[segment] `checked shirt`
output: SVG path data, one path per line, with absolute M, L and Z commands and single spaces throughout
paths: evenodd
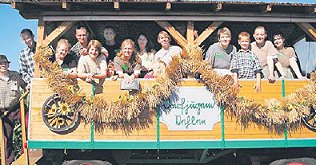
M 245 51 L 244 50 L 240 50 L 235 54 L 234 54 L 232 59 L 231 66 L 231 72 L 233 73 L 237 73 L 239 79 L 254 79 L 256 78 L 256 74 L 261 72 L 261 70 L 260 63 L 257 57 L 253 52 L 249 50 Z

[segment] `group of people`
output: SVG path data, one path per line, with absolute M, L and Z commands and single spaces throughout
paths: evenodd
M 59 64 L 69 78 L 80 78 L 88 82 L 90 82 L 95 79 L 103 79 L 109 77 L 113 80 L 121 78 L 129 82 L 137 78 L 152 78 L 156 75 L 154 71 L 161 63 L 168 65 L 171 61 L 173 56 L 181 54 L 182 49 L 178 46 L 174 46 L 170 45 L 171 38 L 167 32 L 161 31 L 158 35 L 158 42 L 161 44 L 162 48 L 157 52 L 149 46 L 149 42 L 147 36 L 142 32 L 137 38 L 137 44 L 131 39 L 126 39 L 122 42 L 120 48 L 115 40 L 116 33 L 112 27 L 106 27 L 104 30 L 104 37 L 106 41 L 103 45 L 97 40 L 91 40 L 88 42 L 89 33 L 86 27 L 82 26 L 77 26 L 75 35 L 78 41 L 71 49 L 68 40 L 64 39 L 59 40 L 56 47 L 55 54 L 51 56 L 50 60 Z
M 95 79 L 103 79 L 109 77 L 114 80 L 121 78 L 129 82 L 134 79 L 139 77 L 152 78 L 159 73 L 160 65 L 168 65 L 171 61 L 173 56 L 180 55 L 182 50 L 179 46 L 174 46 L 170 45 L 171 38 L 167 32 L 161 31 L 158 35 L 158 41 L 162 47 L 158 52 L 149 47 L 149 42 L 147 36 L 142 33 L 137 37 L 137 46 L 132 39 L 125 39 L 119 47 L 115 40 L 116 33 L 112 27 L 106 27 L 104 30 L 104 36 L 106 41 L 103 45 L 97 40 L 92 40 L 88 41 L 89 33 L 85 26 L 77 26 L 75 34 L 77 41 L 72 47 L 67 39 L 59 39 L 53 55 L 48 59 L 53 63 L 57 63 L 61 68 L 66 76 L 72 79 L 79 78 L 89 82 Z M 0 114 L 4 127 L 5 144 L 6 152 L 6 164 L 10 164 L 14 161 L 13 131 L 15 121 L 20 118 L 19 101 L 23 91 L 28 91 L 30 88 L 31 78 L 34 77 L 35 63 L 33 58 L 36 48 L 36 44 L 33 32 L 29 29 L 23 29 L 19 35 L 27 47 L 21 50 L 19 59 L 20 69 L 20 73 L 8 70 L 10 62 L 6 55 L 0 55 Z
M 162 72 L 165 67 L 169 65 L 174 56 L 181 55 L 182 49 L 178 46 L 174 46 L 170 44 L 171 39 L 169 35 L 166 31 L 161 31 L 158 35 L 157 41 L 161 45 L 161 49 L 156 52 L 150 45 L 146 34 L 142 33 L 138 35 L 136 44 L 132 39 L 125 39 L 120 45 L 115 41 L 116 34 L 113 27 L 105 27 L 104 32 L 105 44 L 97 40 L 92 40 L 88 41 L 89 37 L 88 29 L 84 26 L 78 26 L 75 31 L 75 35 L 77 42 L 72 47 L 67 39 L 59 39 L 53 55 L 48 59 L 53 63 L 57 63 L 61 68 L 67 77 L 72 79 L 79 78 L 89 82 L 95 79 L 99 79 L 110 78 L 114 80 L 121 78 L 129 82 L 137 78 L 153 78 Z M 283 78 L 293 78 L 291 68 L 298 79 L 304 79 L 300 71 L 294 49 L 290 47 L 285 47 L 285 39 L 282 33 L 277 33 L 273 35 L 274 42 L 266 40 L 267 34 L 264 27 L 260 26 L 254 30 L 253 36 L 255 41 L 251 43 L 250 34 L 246 32 L 241 32 L 238 36 L 239 51 L 231 42 L 231 31 L 226 27 L 219 29 L 217 34 L 218 38 L 218 42 L 211 45 L 205 54 L 205 60 L 209 62 L 216 72 L 221 75 L 232 75 L 234 80 L 234 86 L 237 90 L 240 86 L 237 79 L 256 79 L 255 89 L 259 92 L 261 87 L 261 77 L 268 78 L 270 82 L 274 82 L 276 77 Z M 18 101 L 21 95 L 22 88 L 27 91 L 30 87 L 31 79 L 34 75 L 34 69 L 35 63 L 32 56 L 35 54 L 36 44 L 33 32 L 29 29 L 23 29 L 19 35 L 27 47 L 20 52 L 20 73 L 8 70 L 10 62 L 5 55 L 0 55 L 0 110 L 1 116 L 4 126 L 4 132 L 6 140 L 6 164 L 11 164 L 14 158 L 14 154 L 12 141 L 14 122 L 19 116 L 19 105 Z
M 293 70 L 297 78 L 304 79 L 300 71 L 297 61 L 297 57 L 293 48 L 285 46 L 285 39 L 282 33 L 278 32 L 273 35 L 274 42 L 266 40 L 267 36 L 266 30 L 263 26 L 259 26 L 254 30 L 253 37 L 255 41 L 251 43 L 250 33 L 246 32 L 241 32 L 238 36 L 238 43 L 241 48 L 237 51 L 235 46 L 231 44 L 231 31 L 226 27 L 219 29 L 217 34 L 218 38 L 218 42 L 211 45 L 208 49 L 205 55 L 205 60 L 209 61 L 216 72 L 221 75 L 232 75 L 234 80 L 234 86 L 237 90 L 240 86 L 237 79 L 256 79 L 255 90 L 259 92 L 261 88 L 261 78 L 267 78 L 271 84 L 275 81 L 276 77 L 283 79 L 286 78 L 295 78 L 291 70 Z

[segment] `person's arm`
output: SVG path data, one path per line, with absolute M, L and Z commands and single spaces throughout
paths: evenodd
M 208 49 L 205 55 L 205 60 L 209 62 L 213 68 L 214 64 L 213 66 L 215 58 L 213 45 L 211 45 Z
M 252 55 L 254 59 L 254 64 L 253 69 L 254 67 L 254 72 L 256 75 L 256 83 L 254 87 L 254 89 L 257 91 L 255 92 L 260 92 L 261 90 L 261 78 L 263 74 L 262 75 L 262 70 L 260 64 L 260 63 L 257 57 L 253 52 Z
M 21 74 L 22 78 L 25 82 L 25 83 L 29 84 L 30 82 L 31 77 L 30 76 L 28 73 L 25 56 L 25 52 L 24 54 L 25 51 L 21 51 L 20 53 L 19 62 L 20 66 L 19 71 Z
M 100 65 L 100 69 L 101 73 L 99 74 L 93 75 L 93 78 L 102 79 L 107 77 L 107 70 L 108 70 L 105 56 L 101 56 L 100 59 L 101 57 L 100 61 L 101 59 Z
M 293 48 L 289 48 L 291 52 L 290 57 L 289 55 L 290 59 L 289 57 L 290 67 L 292 68 L 298 79 L 304 79 L 304 78 L 301 73 L 300 70 L 297 60 L 297 55 L 296 57 L 295 50 Z
M 237 73 L 233 73 L 233 81 L 234 81 L 233 85 L 234 89 L 238 90 L 240 86 L 238 80 L 238 74 Z
M 255 91 L 259 93 L 260 91 L 261 93 L 261 73 L 259 72 L 257 73 L 256 74 L 256 83 L 254 87 Z
M 102 47 L 101 50 L 102 55 L 104 55 L 107 59 L 109 57 L 109 53 L 107 49 L 104 47 Z
M 114 63 L 114 67 L 115 71 L 117 74 L 119 78 L 124 78 L 124 72 L 123 74 L 122 63 L 121 65 L 119 57 L 115 57 L 113 63 Z M 127 75 L 126 73 L 125 77 Z
M 238 80 L 238 64 L 237 55 L 238 54 L 234 53 L 232 58 L 231 65 L 231 72 L 233 73 L 232 77 L 233 75 L 233 82 L 234 80 L 233 86 L 237 91 L 240 87 Z
M 278 62 L 277 56 L 279 53 L 278 51 L 274 46 L 272 42 L 267 40 L 265 44 L 267 45 L 267 63 L 269 72 L 268 79 L 270 79 L 272 83 L 275 82 L 274 69 L 275 64 Z
M 84 56 L 81 56 L 78 63 L 78 69 L 77 67 L 78 71 L 77 69 L 78 72 L 78 76 L 77 74 L 78 78 L 80 78 L 86 80 L 92 79 L 93 74 L 91 73 L 86 73 L 85 65 Z

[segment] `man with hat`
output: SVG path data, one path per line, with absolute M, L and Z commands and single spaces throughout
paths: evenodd
M 6 157 L 6 164 L 9 165 L 13 162 L 15 156 L 14 153 L 14 149 L 12 140 L 13 134 L 14 124 L 16 120 L 20 118 L 19 105 L 19 101 L 21 94 L 23 88 L 24 90 L 26 85 L 18 72 L 9 70 L 9 66 L 10 62 L 5 55 L 0 55 L 0 116 L 2 120 L 5 139 L 6 141 L 5 145 L 6 151 L 5 153 Z

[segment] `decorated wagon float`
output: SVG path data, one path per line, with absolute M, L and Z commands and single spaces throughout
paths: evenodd
M 316 41 L 316 4 L 302 1 L 286 3 L 271 2 L 267 0 L 258 1 L 174 1 L 170 0 L 150 1 L 135 0 L 127 1 L 32 1 L 25 0 L 9 2 L 26 19 L 38 19 L 37 41 L 35 78 L 32 79 L 30 94 L 29 117 L 27 136 L 24 147 L 26 152 L 17 160 L 18 163 L 29 164 L 28 149 L 43 149 L 43 156 L 36 164 L 46 164 L 56 162 L 67 164 L 102 164 L 159 163 L 200 164 L 204 163 L 223 164 L 265 164 L 277 159 L 295 157 L 315 157 L 316 135 L 315 111 L 316 93 L 315 77 L 312 73 L 310 80 L 280 79 L 272 84 L 263 78 L 261 93 L 256 93 L 253 89 L 254 80 L 241 81 L 242 88 L 238 91 L 233 88 L 233 80 L 231 76 L 220 76 L 215 73 L 210 65 L 203 60 L 203 51 L 212 43 L 216 42 L 217 29 L 225 26 L 231 28 L 233 44 L 237 45 L 237 34 L 242 31 L 248 31 L 251 35 L 256 26 L 261 25 L 265 26 L 270 36 L 275 30 L 281 30 L 289 42 L 293 44 L 305 36 Z M 154 79 L 140 79 L 140 91 L 132 92 L 120 89 L 120 79 L 114 81 L 107 79 L 102 83 L 96 81 L 88 83 L 79 79 L 75 82 L 67 78 L 57 64 L 51 63 L 48 59 L 52 54 L 49 44 L 55 47 L 57 39 L 66 38 L 75 44 L 75 28 L 77 24 L 82 24 L 89 28 L 91 38 L 104 42 L 103 31 L 107 25 L 115 28 L 118 43 L 126 38 L 135 38 L 139 32 L 145 32 L 158 51 L 157 34 L 162 30 L 166 30 L 177 44 L 184 50 L 180 58 L 175 57 L 165 71 Z M 200 75 L 195 78 L 182 79 L 183 75 Z M 194 37 L 194 29 L 200 32 L 199 37 Z

